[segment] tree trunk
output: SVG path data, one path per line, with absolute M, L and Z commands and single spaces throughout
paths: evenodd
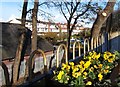
M 28 0 L 24 0 L 23 8 L 22 15 L 21 21 L 22 19 L 21 24 L 22 25 L 20 29 L 21 35 L 19 39 L 18 45 L 16 53 L 16 56 L 13 67 L 13 85 L 15 85 L 18 79 L 19 67 L 20 67 L 21 57 L 22 54 L 20 53 L 22 53 L 23 45 L 25 37 L 25 31 L 26 33 L 25 26 L 25 21 L 27 12 L 27 8 Z
M 32 11 L 32 48 L 31 46 L 32 50 L 31 48 L 32 52 L 37 49 L 37 18 L 38 6 L 39 2 L 40 1 L 36 0 L 34 2 L 34 9 Z
M 109 0 L 104 10 L 98 13 L 97 17 L 95 21 L 91 30 L 91 37 L 94 37 L 99 36 L 100 31 L 103 24 L 111 13 L 112 13 L 116 0 L 113 1 L 115 2 L 109 2 L 112 0 Z
M 70 57 L 70 41 L 71 33 L 69 33 L 67 45 L 68 51 L 68 60 Z
M 68 54 L 67 52 L 68 56 L 68 60 L 70 57 L 70 39 L 71 35 L 70 28 L 70 22 L 68 20 L 67 27 L 67 48 Z

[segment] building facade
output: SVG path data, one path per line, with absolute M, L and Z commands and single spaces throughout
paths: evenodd
M 53 32 L 57 33 L 62 32 L 67 33 L 67 23 L 55 23 L 49 22 L 45 21 L 47 22 L 43 21 L 38 21 L 37 24 L 37 29 L 38 35 L 40 35 L 47 32 Z M 84 28 L 79 24 L 77 24 L 74 29 L 72 33 L 72 35 L 77 34 L 82 31 L 86 29 Z M 26 20 L 26 24 L 25 25 L 28 29 L 32 30 L 32 20 Z M 21 24 L 21 19 L 16 19 L 15 17 L 15 19 L 8 21 L 11 23 L 16 23 Z M 71 25 L 72 27 L 72 24 Z

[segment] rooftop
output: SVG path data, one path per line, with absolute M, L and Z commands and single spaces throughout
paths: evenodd
M 0 52 L 2 52 L 2 57 L 3 59 L 10 58 L 14 58 L 16 53 L 17 46 L 18 46 L 19 39 L 21 32 L 20 34 L 19 28 L 21 28 L 21 25 L 20 24 L 16 24 L 8 23 L 0 22 L 0 29 L 2 32 L 2 42 L 0 42 Z M 51 44 L 46 40 L 42 38 L 38 38 L 38 42 L 36 43 L 38 43 L 37 47 L 42 50 L 46 52 L 47 51 L 52 51 L 54 49 L 52 45 L 53 44 Z M 22 28 L 27 30 L 26 34 L 28 42 L 27 47 L 26 55 L 29 55 L 31 50 L 31 31 L 29 29 L 25 28 Z

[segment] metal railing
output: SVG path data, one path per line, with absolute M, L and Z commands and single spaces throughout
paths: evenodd
M 41 53 L 43 57 L 44 65 L 44 70 L 46 73 L 47 67 L 46 57 L 44 51 L 40 50 L 42 49 L 38 49 L 34 51 L 33 51 L 29 58 L 28 69 L 29 73 L 28 71 L 29 77 L 29 81 L 33 80 L 32 79 L 32 71 L 33 73 L 32 69 L 34 64 L 34 55 L 38 53 Z
M 60 45 L 59 45 L 57 49 L 56 60 L 56 67 L 59 67 L 59 52 L 61 47 L 63 47 L 65 51 L 66 59 L 65 57 L 65 62 L 68 62 L 67 52 L 67 48 L 66 45 L 62 44 Z
M 99 47 L 100 45 L 101 47 L 104 42 L 104 36 L 102 35 L 99 36 L 91 39 L 91 50 L 95 50 L 95 48 L 98 52 L 99 51 L 101 50 L 97 48 Z
M 75 47 L 77 43 L 79 47 L 79 56 L 81 56 L 81 54 L 80 43 L 76 41 L 73 43 L 73 59 L 75 59 Z
M 84 54 L 86 54 L 86 43 L 87 41 L 87 46 L 88 50 L 87 51 L 91 50 L 90 49 L 89 43 L 89 39 L 86 38 L 84 41 Z

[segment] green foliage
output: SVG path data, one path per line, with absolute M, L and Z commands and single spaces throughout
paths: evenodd
M 90 37 L 91 33 L 90 29 L 89 28 L 87 29 L 82 31 L 77 34 L 73 35 L 72 37 L 76 39 L 78 39 L 86 37 Z
M 65 41 L 66 37 L 67 39 L 67 34 L 65 33 L 61 33 L 61 35 L 54 32 L 48 32 L 46 33 L 42 36 L 40 36 L 47 40 L 51 43 L 53 44 L 57 44 L 58 42 Z

